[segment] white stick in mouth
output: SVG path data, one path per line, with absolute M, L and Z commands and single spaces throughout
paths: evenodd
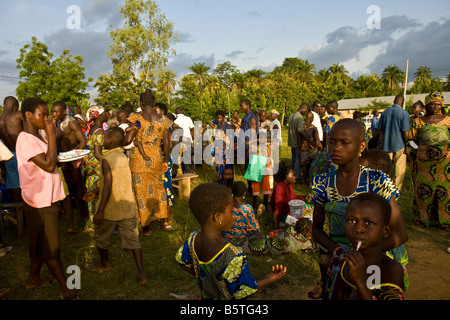
M 358 242 L 357 246 L 356 251 L 358 251 L 362 243 L 362 241 L 358 241 Z

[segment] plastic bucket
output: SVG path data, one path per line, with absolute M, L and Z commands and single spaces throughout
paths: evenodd
M 290 210 L 290 215 L 296 217 L 294 218 L 299 218 L 303 216 L 303 211 L 305 206 L 305 202 L 301 200 L 292 200 L 287 204 L 289 204 Z

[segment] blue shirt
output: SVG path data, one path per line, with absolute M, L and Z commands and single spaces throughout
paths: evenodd
M 405 143 L 402 137 L 402 132 L 406 132 L 409 131 L 410 123 L 409 113 L 400 106 L 395 104 L 383 112 L 380 119 L 379 126 L 383 133 L 383 151 L 392 153 L 399 151 L 405 148 Z

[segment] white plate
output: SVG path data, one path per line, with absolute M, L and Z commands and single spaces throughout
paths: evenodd
M 66 152 L 62 152 L 58 154 L 57 159 L 58 162 L 69 162 L 78 160 L 83 158 L 87 156 L 90 152 L 89 150 L 79 149 L 75 150 L 73 150 Z

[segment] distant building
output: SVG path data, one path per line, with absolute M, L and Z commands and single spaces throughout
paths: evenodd
M 352 118 L 353 112 L 361 108 L 366 107 L 372 104 L 372 101 L 376 100 L 379 102 L 386 102 L 392 105 L 395 98 L 395 96 L 386 96 L 382 97 L 373 97 L 365 98 L 349 99 L 345 99 L 338 101 L 339 108 L 338 109 L 343 116 L 347 118 Z M 424 94 L 407 94 L 405 99 L 407 103 L 411 98 L 413 102 L 420 100 L 425 104 L 425 98 L 430 94 L 428 93 Z M 446 105 L 450 105 L 450 92 L 443 92 L 444 98 Z M 385 110 L 377 110 L 381 112 Z

